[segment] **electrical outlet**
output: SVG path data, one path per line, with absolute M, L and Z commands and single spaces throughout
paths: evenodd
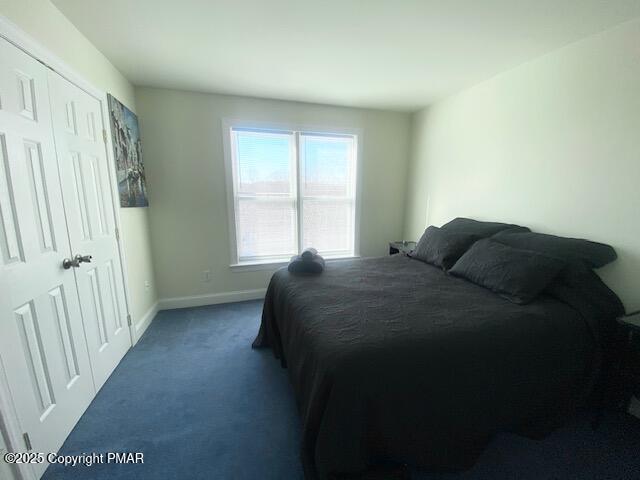
M 149 280 L 145 280 L 144 284 L 146 292 L 147 291 L 149 291 L 151 287 L 151 284 Z
M 211 272 L 210 270 L 206 270 L 202 272 L 202 281 L 205 282 L 210 282 L 211 280 Z

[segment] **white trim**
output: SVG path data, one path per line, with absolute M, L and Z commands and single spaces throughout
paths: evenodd
M 274 271 L 287 265 L 289 261 L 283 260 L 276 261 L 252 262 L 247 262 L 232 264 L 228 267 L 235 272 L 252 271 L 259 271 L 270 270 Z
M 159 310 L 159 303 L 155 302 L 137 323 L 132 322 L 132 330 L 134 334 L 134 346 L 139 341 L 142 336 L 146 331 L 153 321 Z
M 343 135 L 359 135 L 363 133 L 363 129 L 358 127 L 342 127 L 313 124 L 304 124 L 281 122 L 252 121 L 244 119 L 231 117 L 226 117 L 222 119 L 223 123 L 236 128 L 258 129 L 262 130 L 299 131 L 306 133 L 323 133 Z
M 302 253 L 303 245 L 304 219 L 303 213 L 304 211 L 304 200 L 302 188 L 302 176 L 306 174 L 302 168 L 303 164 L 301 164 L 300 135 L 300 131 L 294 131 L 294 148 L 292 162 L 295 178 L 295 196 L 296 218 L 295 232 L 296 238 L 296 242 L 298 253 Z
M 250 121 L 233 118 L 222 118 L 221 123 L 227 204 L 227 214 L 231 268 L 235 269 L 247 265 L 238 261 L 237 241 L 235 215 L 235 199 L 234 195 L 235 181 L 235 167 L 233 163 L 233 147 L 230 134 L 232 128 L 240 128 L 295 132 L 296 168 L 296 201 L 300 201 L 299 188 L 299 173 L 298 169 L 299 155 L 298 151 L 299 143 L 298 137 L 300 132 L 307 133 L 350 135 L 356 137 L 356 155 L 354 225 L 354 244 L 353 257 L 360 257 L 360 234 L 361 204 L 363 148 L 364 129 L 355 127 L 351 128 L 273 122 Z M 299 217 L 296 222 L 296 230 L 301 226 Z M 302 209 L 302 205 L 297 205 L 298 217 Z M 297 244 L 302 236 L 296 231 Z M 261 264 L 264 262 L 257 262 L 251 265 Z
M 2 435 L 8 450 L 12 452 L 23 452 L 24 448 L 20 443 L 24 431 L 19 424 L 18 416 L 13 401 L 10 391 L 8 381 L 6 377 L 4 365 L 0 355 L 0 435 Z M 16 480 L 36 480 L 37 476 L 32 464 L 18 464 L 13 466 L 13 470 Z
M 362 172 L 363 168 L 362 167 L 364 155 L 364 151 L 363 147 L 364 143 L 364 129 L 358 129 L 356 136 L 357 141 L 356 144 L 356 182 L 354 223 L 354 257 L 360 257 L 361 253 L 360 244 L 360 226 L 361 212 Z
M 208 294 L 181 297 L 161 298 L 158 302 L 159 309 L 164 310 L 193 307 L 225 303 L 230 303 L 264 298 L 267 289 L 263 288 L 261 289 L 247 290 Z
M 4 38 L 15 46 L 23 51 L 89 94 L 100 100 L 104 93 L 86 80 L 76 71 L 71 68 L 56 55 L 43 46 L 5 17 L 0 15 L 0 36 Z
M 237 263 L 238 257 L 236 235 L 236 226 L 234 210 L 235 210 L 234 187 L 234 182 L 231 139 L 231 130 L 233 123 L 226 119 L 222 119 L 222 132 L 223 148 L 225 167 L 225 179 L 227 203 L 228 235 L 229 235 L 230 257 L 232 263 Z
M 7 438 L 3 433 L 2 426 L 1 421 L 2 423 L 1 413 L 0 416 L 0 477 L 4 480 L 17 480 L 19 475 L 16 469 L 16 465 L 14 464 L 5 462 L 3 458 L 6 454 L 10 452 L 8 448 L 8 441 L 4 440 Z
M 233 271 L 243 272 L 244 271 L 259 271 L 270 270 L 274 271 L 287 265 L 288 265 L 289 261 L 284 261 L 278 260 L 276 261 L 250 262 L 244 262 L 230 265 L 229 268 Z M 348 256 L 324 257 L 325 263 L 331 263 L 336 261 L 353 259 L 357 259 L 361 258 L 360 255 L 350 255 Z
M 118 231 L 116 238 L 119 254 L 124 292 L 125 304 L 128 316 L 131 314 L 131 300 L 128 276 L 128 270 L 124 245 L 120 213 L 120 197 L 117 179 L 117 167 L 114 155 L 113 142 L 113 138 L 107 93 L 103 93 L 101 99 L 101 108 L 103 120 L 103 124 L 105 131 L 110 133 L 106 137 L 105 145 L 107 162 L 110 164 L 109 173 L 109 178 L 111 187 L 112 207 L 114 211 L 114 216 L 115 226 Z M 135 345 L 139 337 L 136 337 L 136 332 L 132 324 L 129 328 L 131 342 L 131 346 Z

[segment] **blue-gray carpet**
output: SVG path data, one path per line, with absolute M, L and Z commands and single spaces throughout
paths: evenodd
M 238 303 L 160 312 L 142 339 L 126 356 L 96 397 L 61 449 L 61 454 L 76 455 L 84 453 L 144 452 L 144 465 L 102 465 L 67 467 L 52 465 L 45 474 L 44 479 L 135 479 L 139 480 L 184 479 L 282 480 L 303 478 L 299 457 L 300 423 L 286 372 L 273 357 L 270 350 L 253 350 L 249 347 L 259 327 L 261 302 Z M 591 429 L 586 415 L 571 422 L 542 441 L 534 441 L 511 435 L 498 435 L 471 470 L 456 474 L 441 474 L 413 471 L 411 478 L 425 480 L 529 479 L 533 480 L 572 479 L 580 480 L 640 478 L 640 422 L 625 414 L 608 414 L 597 432 Z

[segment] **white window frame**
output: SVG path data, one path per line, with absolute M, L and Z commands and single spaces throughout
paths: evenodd
M 361 187 L 363 148 L 363 129 L 358 128 L 325 127 L 314 125 L 301 125 L 248 121 L 224 118 L 222 122 L 222 135 L 224 155 L 227 205 L 228 228 L 230 247 L 230 267 L 234 270 L 269 270 L 286 264 L 289 260 L 280 258 L 245 261 L 239 262 L 238 256 L 235 211 L 236 211 L 234 189 L 236 174 L 233 159 L 233 149 L 231 132 L 232 128 L 241 129 L 252 129 L 279 132 L 298 132 L 311 134 L 336 135 L 350 135 L 356 138 L 355 183 L 354 244 L 353 255 L 338 257 L 327 257 L 328 260 L 342 258 L 352 258 L 360 256 L 360 237 Z M 299 251 L 301 247 L 302 235 L 298 230 L 300 226 L 300 217 L 302 213 L 302 206 L 299 193 L 300 191 L 299 158 L 298 151 L 299 135 L 295 135 L 295 142 L 296 151 L 294 165 L 296 183 L 294 187 L 295 196 L 300 202 L 297 206 L 296 237 Z

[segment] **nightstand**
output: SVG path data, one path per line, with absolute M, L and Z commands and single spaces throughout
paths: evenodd
M 416 248 L 416 241 L 406 241 L 395 241 L 389 243 L 389 255 L 400 253 L 407 254 Z
M 593 428 L 597 428 L 601 421 L 605 408 L 610 408 L 627 411 L 633 396 L 640 398 L 640 311 L 635 311 L 617 319 L 616 328 L 611 337 L 611 342 L 607 350 L 607 354 L 603 360 L 601 380 L 596 391 L 596 399 L 597 410 L 592 424 Z
M 640 310 L 627 315 L 618 319 L 618 323 L 622 332 L 622 347 L 619 370 L 619 375 L 623 405 L 626 411 L 632 396 L 640 398 Z

